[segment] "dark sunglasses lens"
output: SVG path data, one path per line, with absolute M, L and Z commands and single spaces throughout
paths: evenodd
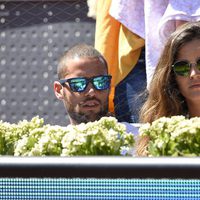
M 100 77 L 95 77 L 93 80 L 93 84 L 95 88 L 95 89 L 100 90 L 105 90 L 109 88 L 110 86 L 110 80 L 111 80 L 110 76 L 98 76 Z
M 197 65 L 196 66 L 199 71 L 200 69 L 200 58 L 197 62 Z
M 75 79 L 70 79 L 69 83 L 70 87 L 70 89 L 74 92 L 80 92 L 84 91 L 87 85 L 87 83 L 86 79 L 82 78 L 73 78 Z
M 174 71 L 177 75 L 184 76 L 188 76 L 190 71 L 190 67 L 188 63 L 183 61 L 179 62 L 178 62 L 174 64 Z

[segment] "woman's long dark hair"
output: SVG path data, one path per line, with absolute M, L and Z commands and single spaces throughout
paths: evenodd
M 184 100 L 184 97 L 180 94 L 178 86 L 176 80 L 175 75 L 172 69 L 172 65 L 176 60 L 181 47 L 187 43 L 191 41 L 196 39 L 200 39 L 200 22 L 190 22 L 183 25 L 176 30 L 171 36 L 168 40 L 164 48 L 155 71 L 154 75 L 150 84 L 147 100 L 143 106 L 140 113 L 140 122 L 151 122 L 159 118 L 164 116 L 166 117 L 170 117 L 174 115 L 185 115 L 187 112 L 187 106 Z
M 150 123 L 159 118 L 164 116 L 166 117 L 170 117 L 174 115 L 185 115 L 188 111 L 187 105 L 184 98 L 179 91 L 178 85 L 177 84 L 175 75 L 172 69 L 172 64 L 177 61 L 178 54 L 180 50 L 184 45 L 193 40 L 200 39 L 200 22 L 189 22 L 179 27 L 179 28 L 171 35 L 166 44 L 161 55 L 149 88 L 147 100 L 143 106 L 140 113 L 140 121 L 143 123 L 149 122 Z M 145 156 L 148 154 L 147 149 L 149 138 L 146 136 L 139 140 L 137 147 L 137 154 L 140 156 Z

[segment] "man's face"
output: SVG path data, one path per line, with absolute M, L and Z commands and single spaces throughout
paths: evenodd
M 94 121 L 99 119 L 107 114 L 108 110 L 108 103 L 109 89 L 105 90 L 96 90 L 90 82 L 83 92 L 72 92 L 67 82 L 64 86 L 59 85 L 63 88 L 59 92 L 62 96 L 62 100 L 66 109 L 68 113 L 72 124 L 79 124 L 83 122 L 86 123 L 90 121 Z M 96 58 L 90 57 L 92 58 L 77 58 L 68 60 L 66 64 L 68 66 L 66 70 L 66 74 L 62 79 L 67 79 L 81 77 L 90 78 L 96 76 L 103 75 L 107 75 L 107 70 L 102 59 Z M 58 84 L 60 83 L 55 83 Z M 55 89 L 55 84 L 54 87 Z

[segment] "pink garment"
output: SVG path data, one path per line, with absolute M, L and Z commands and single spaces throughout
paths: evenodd
M 200 21 L 200 0 L 190 1 L 192 0 L 113 0 L 111 6 L 110 11 L 110 15 L 124 25 L 130 30 L 136 34 L 145 39 L 146 66 L 147 82 L 147 87 L 148 87 L 152 77 L 162 50 L 167 39 L 171 33 L 175 31 L 176 28 L 175 23 L 176 20 L 193 21 Z
M 180 0 L 182 1 L 174 0 L 169 0 L 169 3 L 162 18 L 161 19 L 159 25 L 159 35 L 161 39 L 161 41 L 166 41 L 166 40 L 172 32 L 176 29 L 175 24 L 175 20 L 192 21 L 199 21 L 200 19 L 200 0 L 193 1 L 189 0 Z

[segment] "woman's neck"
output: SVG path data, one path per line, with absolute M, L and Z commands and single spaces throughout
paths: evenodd
M 189 116 L 192 117 L 200 117 L 200 102 L 192 102 L 191 104 L 191 101 L 188 105 Z

